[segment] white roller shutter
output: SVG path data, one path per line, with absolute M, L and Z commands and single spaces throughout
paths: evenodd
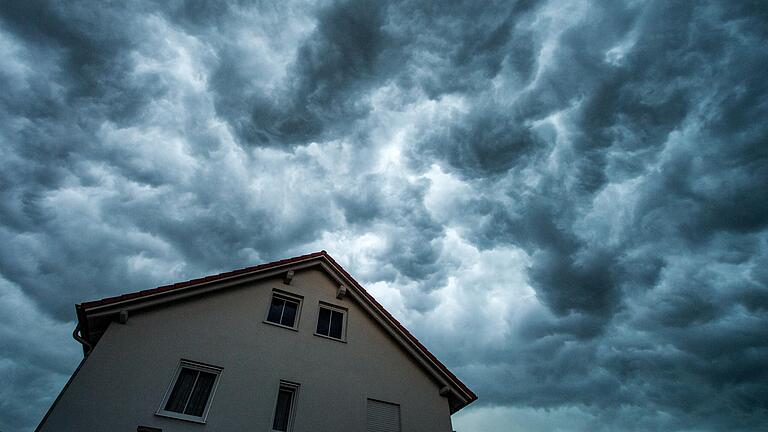
M 368 399 L 367 402 L 367 432 L 400 432 L 400 405 Z

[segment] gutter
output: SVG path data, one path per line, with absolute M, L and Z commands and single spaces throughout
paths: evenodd
M 79 335 L 81 328 L 80 323 L 78 323 L 74 330 L 72 334 L 73 338 L 78 342 L 83 345 L 84 352 L 84 356 L 88 356 L 94 347 L 90 343 Z

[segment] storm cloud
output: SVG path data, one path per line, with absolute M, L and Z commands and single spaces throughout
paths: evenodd
M 76 303 L 326 248 L 479 395 L 480 400 L 453 417 L 456 430 L 587 431 L 752 431 L 768 427 L 768 52 L 768 7 L 762 2 L 568 1 L 466 2 L 179 2 L 4 2 L 0 8 L 0 392 L 0 430 L 32 430 L 82 356 L 71 336 Z

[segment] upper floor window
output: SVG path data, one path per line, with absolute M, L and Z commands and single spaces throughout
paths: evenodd
M 318 319 L 316 333 L 318 335 L 340 340 L 344 340 L 346 335 L 345 332 L 345 324 L 346 310 L 328 305 L 321 304 L 319 308 Z
M 268 322 L 291 328 L 296 328 L 300 310 L 301 300 L 300 298 L 275 292 L 272 297 L 266 320 Z
M 157 414 L 165 416 L 204 423 L 208 413 L 221 369 L 217 367 L 184 360 L 181 360 L 170 386 L 167 390 Z

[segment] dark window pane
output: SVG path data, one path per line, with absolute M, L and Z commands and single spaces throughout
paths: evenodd
M 214 374 L 201 371 L 184 413 L 189 415 L 202 417 L 216 377 Z
M 278 431 L 287 431 L 293 394 L 290 390 L 280 389 L 278 397 L 272 429 Z
M 298 306 L 298 303 L 290 301 L 285 301 L 285 305 L 283 314 L 281 324 L 291 327 L 293 327 L 295 322 L 296 314 Z
M 328 335 L 329 331 L 330 320 L 331 310 L 324 308 L 320 308 L 319 313 L 317 328 L 317 333 L 323 335 Z
M 337 311 L 332 311 L 329 335 L 334 338 L 341 339 L 342 335 L 343 315 L 342 313 Z
M 280 323 L 280 319 L 283 311 L 283 308 L 285 301 L 279 298 L 273 297 L 267 319 L 268 321 L 276 323 Z
M 165 406 L 165 410 L 175 412 L 182 413 L 190 395 L 198 373 L 198 371 L 186 368 L 182 368 L 172 391 Z

